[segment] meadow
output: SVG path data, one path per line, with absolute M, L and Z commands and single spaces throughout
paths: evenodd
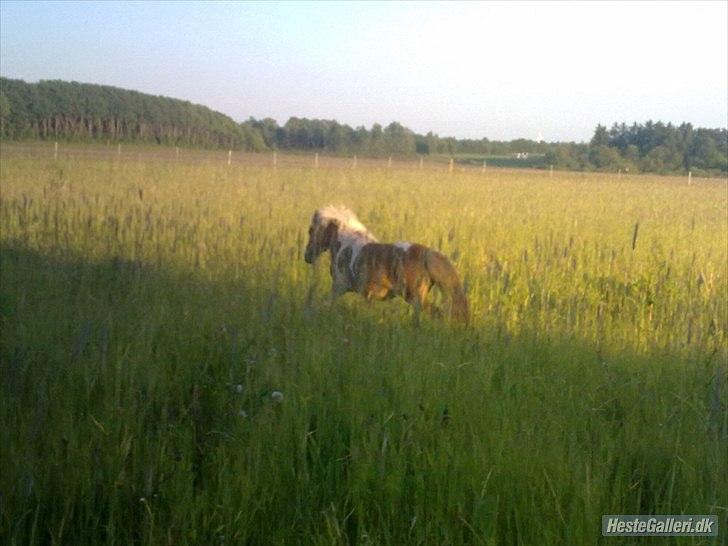
M 7 545 L 440 544 L 532 545 L 656 544 L 657 539 L 601 537 L 602 514 L 718 514 L 721 528 L 719 538 L 661 538 L 659 544 L 728 544 L 728 186 L 725 180 L 578 173 L 466 169 L 383 162 L 310 161 L 281 156 L 275 170 L 268 155 L 227 161 L 225 152 L 176 157 L 175 152 L 62 153 L 54 160 L 52 148 L 3 147 L 0 164 L 0 431 L 0 542 Z M 381 241 L 412 240 L 438 248 L 452 259 L 465 281 L 473 315 L 469 327 L 422 317 L 400 300 L 368 304 L 352 293 L 332 303 L 326 255 L 313 268 L 302 261 L 308 226 L 313 210 L 326 203 L 347 204 Z

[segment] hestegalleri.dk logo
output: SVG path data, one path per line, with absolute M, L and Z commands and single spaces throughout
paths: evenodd
M 718 536 L 718 517 L 714 515 L 602 515 L 602 536 Z

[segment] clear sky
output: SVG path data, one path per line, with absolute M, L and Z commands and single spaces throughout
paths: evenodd
M 431 130 L 444 136 L 499 139 L 536 138 L 540 133 L 545 140 L 589 140 L 596 124 L 654 120 L 717 128 L 728 126 L 728 2 L 428 3 L 86 2 L 0 2 L 0 75 L 27 80 L 58 79 L 105 84 L 189 100 L 223 112 L 237 119 L 272 117 L 283 123 L 291 116 L 333 119 L 355 126 L 398 121 L 421 134 Z

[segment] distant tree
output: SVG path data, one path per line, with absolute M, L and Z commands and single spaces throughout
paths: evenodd
M 415 150 L 418 155 L 425 155 L 429 153 L 429 148 L 426 136 L 419 135 L 415 135 Z
M 251 117 L 240 125 L 243 127 L 247 127 L 249 131 L 258 133 L 263 140 L 266 149 L 274 149 L 280 147 L 282 132 L 278 124 L 274 119 L 268 118 L 261 120 L 256 120 Z
M 342 126 L 336 122 L 332 122 L 329 126 L 327 134 L 325 138 L 326 149 L 336 153 L 344 152 L 348 149 L 348 145 L 346 136 L 346 132 L 343 126 Z
M 426 144 L 427 146 L 428 154 L 435 154 L 442 153 L 442 150 L 439 137 L 430 130 L 425 137 Z
M 383 133 L 382 126 L 377 123 L 374 123 L 370 131 L 369 146 L 368 150 L 369 154 L 376 156 L 380 156 L 384 154 L 385 150 L 384 136 Z
M 608 146 L 610 143 L 610 136 L 608 132 L 606 127 L 599 124 L 596 128 L 593 136 L 590 142 L 590 145 L 595 147 L 604 146 Z
M 269 149 L 265 141 L 263 133 L 257 128 L 249 125 L 245 125 L 242 127 L 243 137 L 243 141 L 242 146 L 245 151 L 260 152 L 265 151 Z
M 708 170 L 713 169 L 728 170 L 728 149 L 728 142 L 725 131 L 719 132 L 713 132 L 709 130 L 701 129 L 697 129 L 689 148 L 691 160 L 690 162 L 695 168 Z
M 384 129 L 383 134 L 385 145 L 385 151 L 390 154 L 397 155 L 407 155 L 415 152 L 415 143 L 414 134 L 397 122 L 392 122 Z
M 5 122 L 9 115 L 11 110 L 9 101 L 5 94 L 0 89 L 0 137 L 5 136 Z
M 592 166 L 600 170 L 617 170 L 621 165 L 621 158 L 617 149 L 604 145 L 598 145 L 596 146 L 591 146 L 589 154 L 589 161 Z
M 352 136 L 353 148 L 356 152 L 360 153 L 365 153 L 369 146 L 369 133 L 364 126 L 358 126 L 354 131 Z

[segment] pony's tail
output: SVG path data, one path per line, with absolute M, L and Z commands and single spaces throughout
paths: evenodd
M 450 299 L 451 309 L 451 317 L 462 322 L 467 324 L 469 320 L 469 308 L 468 301 L 455 268 L 444 255 L 431 249 L 427 254 L 425 261 L 425 266 L 432 281 L 446 297 Z
M 453 290 L 452 297 L 452 307 L 451 316 L 465 324 L 469 324 L 469 306 L 467 298 L 461 285 L 456 288 Z

